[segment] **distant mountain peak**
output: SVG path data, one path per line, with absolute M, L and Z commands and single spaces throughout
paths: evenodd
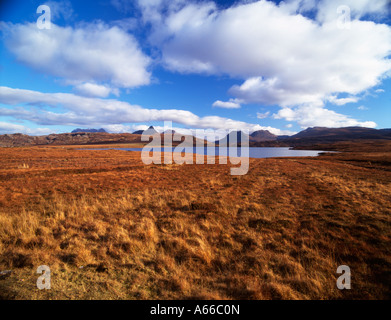
M 375 138 L 380 133 L 375 129 L 363 127 L 353 126 L 351 127 L 332 128 L 322 127 L 310 127 L 292 136 L 292 138 L 305 138 L 324 137 L 324 138 L 332 136 L 337 137 L 341 139 L 345 138 L 347 140 L 351 139 L 364 138 L 364 139 Z
M 151 126 L 146 130 L 142 132 L 145 134 L 152 135 L 160 133 L 152 126 Z
M 151 124 L 148 129 L 144 130 L 138 130 L 133 132 L 133 134 L 140 134 L 140 135 L 144 133 L 147 134 L 151 135 L 159 133 L 159 132 L 155 130 L 155 129 Z
M 70 133 L 83 133 L 81 132 L 88 133 L 107 133 L 105 129 L 101 128 L 99 129 L 95 129 L 91 128 L 85 129 L 78 128 L 74 130 Z
M 135 131 L 131 134 L 141 134 L 139 135 L 143 134 L 144 130 L 136 130 L 138 131 Z
M 250 140 L 253 141 L 257 142 L 266 141 L 272 141 L 277 139 L 277 136 L 271 133 L 267 130 L 260 130 L 253 132 L 250 136 Z

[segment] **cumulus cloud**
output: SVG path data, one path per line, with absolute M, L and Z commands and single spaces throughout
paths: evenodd
M 70 82 L 104 82 L 116 87 L 127 88 L 150 84 L 151 73 L 147 70 L 152 60 L 142 52 L 135 38 L 117 26 L 108 26 L 99 22 L 90 24 L 82 24 L 75 28 L 58 26 L 52 23 L 50 30 L 41 30 L 37 28 L 35 23 L 18 24 L 6 23 L 1 23 L 1 28 L 7 48 L 16 56 L 17 60 L 43 73 L 62 78 Z
M 107 132 L 114 133 L 130 133 L 134 131 L 133 126 L 126 125 L 120 124 L 115 124 L 111 125 L 106 125 L 102 126 Z
M 335 21 L 338 17 L 337 8 L 340 6 L 344 6 L 348 7 L 350 11 L 351 19 L 359 19 L 369 15 L 372 18 L 377 18 L 381 16 L 387 15 L 388 10 L 389 2 L 388 0 L 321 0 L 318 6 L 317 20 L 322 22 L 329 21 Z
M 380 0 L 316 1 L 304 0 L 288 1 L 279 5 L 269 1 L 246 2 L 224 9 L 218 9 L 214 2 L 190 3 L 185 4 L 181 1 L 174 1 L 175 5 L 166 5 L 163 11 L 165 1 L 141 1 L 145 19 L 152 25 L 153 33 L 149 39 L 162 49 L 162 61 L 169 70 L 184 73 L 225 74 L 238 79 L 242 79 L 243 83 L 232 87 L 228 92 L 244 104 L 278 105 L 284 108 L 292 108 L 300 106 L 313 107 L 316 115 L 327 102 L 338 105 L 358 101 L 357 95 L 379 84 L 386 77 L 390 76 L 391 64 L 389 57 L 391 50 L 391 28 L 387 25 L 358 19 L 370 15 L 377 15 L 386 10 L 386 1 Z M 341 30 L 337 23 L 338 18 L 337 9 L 340 4 L 351 6 L 351 24 L 349 30 Z M 334 122 L 328 120 L 323 123 L 336 124 L 350 122 L 339 120 L 347 117 L 343 115 L 336 116 L 325 109 L 323 115 L 328 114 L 333 116 Z M 304 122 L 313 125 L 328 119 L 317 119 L 309 118 Z M 315 11 L 315 19 L 306 13 Z M 341 99 L 340 95 L 349 96 Z
M 341 127 L 358 126 L 372 128 L 374 128 L 378 125 L 372 121 L 360 121 L 353 119 L 348 116 L 336 113 L 335 111 L 327 109 L 322 107 L 306 106 L 300 106 L 295 108 L 290 108 L 286 107 L 281 109 L 275 114 L 272 116 L 276 119 L 283 119 L 287 121 L 295 121 L 299 124 L 304 128 L 315 126 L 336 127 Z
M 236 100 L 231 99 L 230 101 L 226 101 L 226 102 L 218 100 L 214 102 L 212 106 L 215 107 L 230 109 L 237 109 L 241 107 L 240 103 L 236 102 L 238 101 Z
M 291 132 L 286 131 L 267 126 L 267 127 L 217 116 L 208 116 L 200 117 L 189 111 L 174 109 L 168 109 L 162 110 L 145 108 L 122 101 L 111 99 L 89 98 L 67 93 L 44 93 L 36 91 L 10 88 L 8 87 L 0 87 L 0 103 L 11 106 L 16 106 L 12 108 L 0 108 L 0 116 L 6 116 L 24 120 L 28 120 L 38 124 L 47 125 L 93 126 L 116 125 L 110 128 L 116 130 L 124 127 L 118 126 L 128 123 L 135 123 L 157 121 L 165 121 L 165 120 L 195 128 L 230 129 L 239 129 L 252 131 L 261 130 L 268 130 L 275 134 L 290 134 Z M 66 110 L 62 113 L 57 113 L 47 110 L 47 107 L 60 107 Z M 30 110 L 32 105 L 35 109 Z
M 115 88 L 114 89 L 104 85 L 99 85 L 94 83 L 90 83 L 86 82 L 88 83 L 83 83 L 75 86 L 74 89 L 75 92 L 80 95 L 90 97 L 102 97 L 102 98 L 106 97 L 111 93 L 115 94 L 117 97 L 119 94 L 119 90 Z

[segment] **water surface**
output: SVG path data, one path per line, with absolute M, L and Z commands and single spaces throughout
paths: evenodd
M 288 147 L 249 147 L 249 158 L 260 158 L 283 157 L 315 157 L 322 153 L 328 151 L 310 150 L 293 150 Z M 197 154 L 212 155 L 220 155 L 229 156 L 229 152 L 227 147 L 220 148 L 218 147 L 193 147 L 193 153 Z M 136 151 L 142 151 L 142 148 L 100 148 L 92 149 L 82 149 L 85 150 L 108 150 L 113 149 L 113 150 Z M 157 151 L 168 152 L 180 152 L 180 149 L 174 150 L 177 148 L 173 147 L 174 148 L 157 148 Z M 240 156 L 241 147 L 237 148 L 232 148 L 235 156 Z

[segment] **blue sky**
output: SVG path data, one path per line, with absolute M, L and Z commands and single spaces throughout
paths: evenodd
M 0 134 L 20 132 L 34 135 L 41 134 L 68 132 L 77 127 L 102 127 L 111 132 L 131 132 L 152 125 L 160 128 L 165 120 L 172 120 L 174 128 L 248 129 L 252 131 L 265 129 L 277 134 L 292 134 L 308 127 L 319 126 L 335 127 L 362 126 L 377 128 L 391 128 L 391 97 L 391 34 L 389 5 L 387 0 L 347 0 L 228 1 L 141 0 L 55 1 L 15 0 L 2 2 L 0 10 Z M 42 14 L 35 13 L 39 5 L 46 5 L 50 8 L 51 29 L 39 29 L 36 21 Z

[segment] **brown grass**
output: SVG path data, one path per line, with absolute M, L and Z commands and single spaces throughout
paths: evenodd
M 317 158 L 251 159 L 249 174 L 240 177 L 231 176 L 227 165 L 143 165 L 138 152 L 110 151 L 82 151 L 71 148 L 31 148 L 0 149 L 0 271 L 12 269 L 11 275 L 0 280 L 0 298 L 11 299 L 347 299 L 386 299 L 391 297 L 391 215 L 391 173 L 389 169 L 390 152 L 336 154 Z M 339 291 L 336 286 L 337 267 L 342 264 L 350 266 L 352 273 L 352 290 Z M 36 287 L 37 267 L 44 264 L 50 266 L 52 273 L 52 289 L 40 291 Z M 366 163 L 369 156 L 376 165 Z

